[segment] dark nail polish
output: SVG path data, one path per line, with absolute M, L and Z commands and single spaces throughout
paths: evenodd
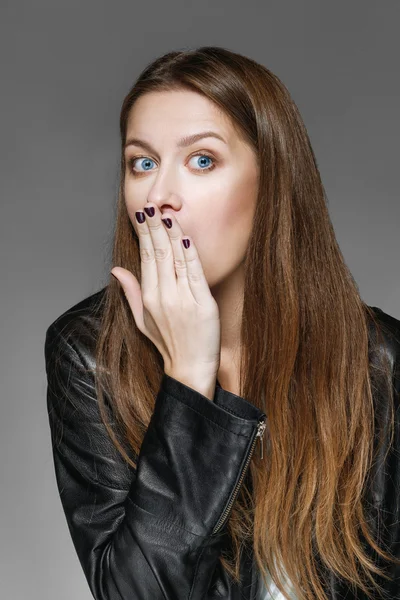
M 190 240 L 188 239 L 183 239 L 182 242 L 183 240 L 183 244 L 186 249 L 189 248 L 190 244 Z
M 145 207 L 144 210 L 149 217 L 150 217 L 154 216 L 155 212 L 155 211 L 154 207 Z
M 139 223 L 143 223 L 145 220 L 145 216 L 143 212 L 139 211 L 138 210 L 135 214 L 136 218 Z
M 172 220 L 170 218 L 166 218 L 164 219 L 160 219 L 165 223 L 166 227 L 170 229 L 172 226 Z

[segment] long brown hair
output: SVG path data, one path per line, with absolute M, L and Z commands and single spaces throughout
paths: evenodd
M 260 165 L 259 196 L 245 261 L 244 301 L 241 328 L 240 394 L 267 413 L 268 427 L 263 461 L 255 453 L 250 466 L 251 485 L 243 484 L 227 523 L 232 550 L 221 557 L 222 565 L 234 580 L 239 580 L 240 555 L 245 544 L 252 543 L 258 567 L 265 577 L 267 569 L 283 594 L 286 576 L 292 581 L 299 599 L 327 599 L 322 586 L 327 585 L 330 570 L 369 593 L 368 580 L 377 588 L 372 572 L 385 576 L 365 549 L 365 541 L 384 559 L 397 561 L 379 547 L 367 524 L 368 518 L 364 502 L 367 479 L 374 457 L 374 417 L 372 359 L 374 355 L 375 385 L 385 386 L 393 401 L 389 361 L 377 362 L 374 353 L 382 338 L 370 336 L 368 322 L 374 322 L 379 333 L 372 309 L 363 302 L 338 245 L 328 211 L 325 192 L 305 125 L 286 87 L 271 71 L 249 58 L 220 47 L 203 47 L 192 50 L 168 52 L 145 68 L 123 101 L 120 117 L 121 150 L 120 181 L 113 250 L 112 265 L 129 269 L 141 283 L 139 243 L 125 206 L 124 189 L 125 164 L 124 149 L 129 111 L 140 96 L 151 91 L 185 89 L 203 94 L 223 110 L 256 152 Z M 163 373 L 163 359 L 154 345 L 139 331 L 119 282 L 111 275 L 105 291 L 96 355 L 96 386 L 102 418 L 116 447 L 132 467 L 136 467 L 108 422 L 102 391 L 109 396 L 119 429 L 137 458 L 153 409 Z

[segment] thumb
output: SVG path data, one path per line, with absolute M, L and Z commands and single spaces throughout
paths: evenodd
M 110 272 L 120 283 L 132 311 L 136 324 L 141 331 L 144 332 L 145 328 L 143 316 L 143 305 L 141 289 L 140 285 L 135 276 L 127 269 L 120 267 L 114 267 Z

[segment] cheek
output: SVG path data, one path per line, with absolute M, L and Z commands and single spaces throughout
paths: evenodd
M 224 231 L 224 238 L 235 241 L 239 244 L 243 238 L 248 238 L 252 225 L 257 198 L 258 184 L 256 177 L 244 177 L 234 182 L 229 188 L 224 190 L 224 200 L 221 206 L 222 210 L 218 210 L 218 219 L 221 224 L 221 230 Z
M 141 210 L 145 200 L 142 200 L 142 195 L 138 192 L 137 188 L 133 192 L 133 188 L 128 179 L 124 182 L 124 192 L 125 204 L 129 218 L 135 228 L 137 224 L 135 215 L 136 211 Z
M 233 185 L 221 189 L 206 218 L 195 229 L 193 237 L 203 260 L 211 267 L 213 263 L 221 269 L 228 268 L 242 261 L 246 251 L 252 226 L 257 197 L 257 179 L 247 179 L 238 181 Z

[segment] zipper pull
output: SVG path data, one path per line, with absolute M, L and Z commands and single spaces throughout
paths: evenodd
M 260 443 L 260 458 L 263 459 L 263 437 L 266 426 L 266 418 L 262 419 L 264 420 L 258 422 L 256 437 L 259 437 Z

